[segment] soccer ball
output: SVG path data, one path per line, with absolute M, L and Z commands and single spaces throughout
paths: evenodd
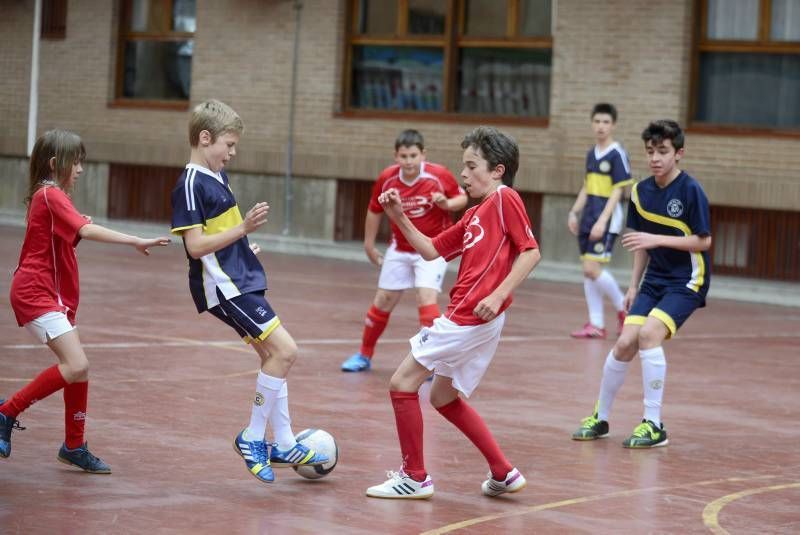
M 320 429 L 306 429 L 295 436 L 296 441 L 321 454 L 328 457 L 329 461 L 321 465 L 311 466 L 293 466 L 294 470 L 303 477 L 309 479 L 320 479 L 332 472 L 336 465 L 338 460 L 338 448 L 332 435 L 325 431 Z

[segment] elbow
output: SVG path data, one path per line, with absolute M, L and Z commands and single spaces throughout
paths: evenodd
M 187 253 L 192 259 L 197 260 L 205 256 L 205 252 L 198 247 L 194 244 L 185 243 L 185 248 Z
M 420 253 L 420 254 L 424 260 L 429 261 L 434 260 L 440 257 L 441 256 L 438 252 L 434 250 L 429 250 L 431 251 L 426 250 L 424 253 Z

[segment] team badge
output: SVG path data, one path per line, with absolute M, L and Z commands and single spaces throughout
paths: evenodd
M 432 200 L 428 197 L 421 195 L 417 195 L 402 199 L 402 208 L 408 217 L 412 219 L 421 217 L 431 210 L 433 206 Z
M 474 216 L 467 227 L 463 237 L 464 250 L 468 249 L 474 246 L 484 238 L 484 230 L 480 225 L 480 220 L 478 216 Z
M 257 392 L 254 400 L 254 404 L 257 406 L 263 406 L 264 402 L 264 398 L 262 394 L 259 392 Z
M 596 242 L 593 248 L 595 253 L 596 253 L 600 254 L 604 252 L 605 248 L 603 244 L 598 242 L 597 244 Z
M 676 199 L 671 199 L 667 205 L 667 211 L 668 215 L 674 218 L 680 217 L 683 213 L 683 205 L 680 200 Z
M 599 170 L 603 173 L 608 173 L 611 169 L 611 165 L 609 161 L 605 160 L 604 160 L 599 163 Z

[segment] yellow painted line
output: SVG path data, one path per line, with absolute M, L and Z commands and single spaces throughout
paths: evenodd
M 705 526 L 709 528 L 711 532 L 717 535 L 729 535 L 729 532 L 720 526 L 718 518 L 721 510 L 730 503 L 741 498 L 753 495 L 792 488 L 800 488 L 800 483 L 793 483 L 789 484 L 779 485 L 765 487 L 748 489 L 740 492 L 724 496 L 710 503 L 705 507 L 702 515 Z
M 762 479 L 772 479 L 780 476 L 774 475 L 767 475 L 744 478 L 737 477 L 704 481 L 669 487 L 654 487 L 621 491 L 605 494 L 581 497 L 528 507 L 524 507 L 514 511 L 478 517 L 447 525 L 436 529 L 423 532 L 419 535 L 439 535 L 448 533 L 475 525 L 495 520 L 524 515 L 540 511 L 580 504 L 629 496 L 651 492 L 671 491 L 677 489 L 705 486 L 711 486 L 724 483 L 748 481 Z

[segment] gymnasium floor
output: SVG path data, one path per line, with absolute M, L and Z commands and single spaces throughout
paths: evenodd
M 0 461 L 0 533 L 299 533 L 303 534 L 432 533 L 800 533 L 800 433 L 798 429 L 800 309 L 711 300 L 666 347 L 669 362 L 664 415 L 671 445 L 652 451 L 628 451 L 620 445 L 641 417 L 640 366 L 635 362 L 614 406 L 610 438 L 594 443 L 571 442 L 570 434 L 593 407 L 604 359 L 612 341 L 572 341 L 566 333 L 585 317 L 581 286 L 528 280 L 516 293 L 496 359 L 471 401 L 488 422 L 508 457 L 528 477 L 527 489 L 493 500 L 479 493 L 488 468 L 475 448 L 424 400 L 426 463 L 437 490 L 431 500 L 406 502 L 365 498 L 365 487 L 384 481 L 384 471 L 398 469 L 401 460 L 386 385 L 417 326 L 413 296 L 404 297 L 379 343 L 371 373 L 345 375 L 338 370 L 341 360 L 358 348 L 362 318 L 375 290 L 376 271 L 366 263 L 261 253 L 270 281 L 269 299 L 300 346 L 300 356 L 290 376 L 290 401 L 295 431 L 317 426 L 334 434 L 340 449 L 339 465 L 331 475 L 319 481 L 304 480 L 290 470 L 278 470 L 276 483 L 267 487 L 250 476 L 231 446 L 234 435 L 247 424 L 257 362 L 254 352 L 237 341 L 235 334 L 212 317 L 195 313 L 187 288 L 182 248 L 176 245 L 141 258 L 132 249 L 86 242 L 79 247 L 83 292 L 78 324 L 92 368 L 87 434 L 92 450 L 113 466 L 112 476 L 85 475 L 55 461 L 63 435 L 63 405 L 60 393 L 40 401 L 20 416 L 26 431 L 14 432 L 12 457 Z M 7 396 L 56 359 L 15 324 L 7 296 L 23 233 L 22 228 L 1 227 L 0 236 L 0 396 Z

